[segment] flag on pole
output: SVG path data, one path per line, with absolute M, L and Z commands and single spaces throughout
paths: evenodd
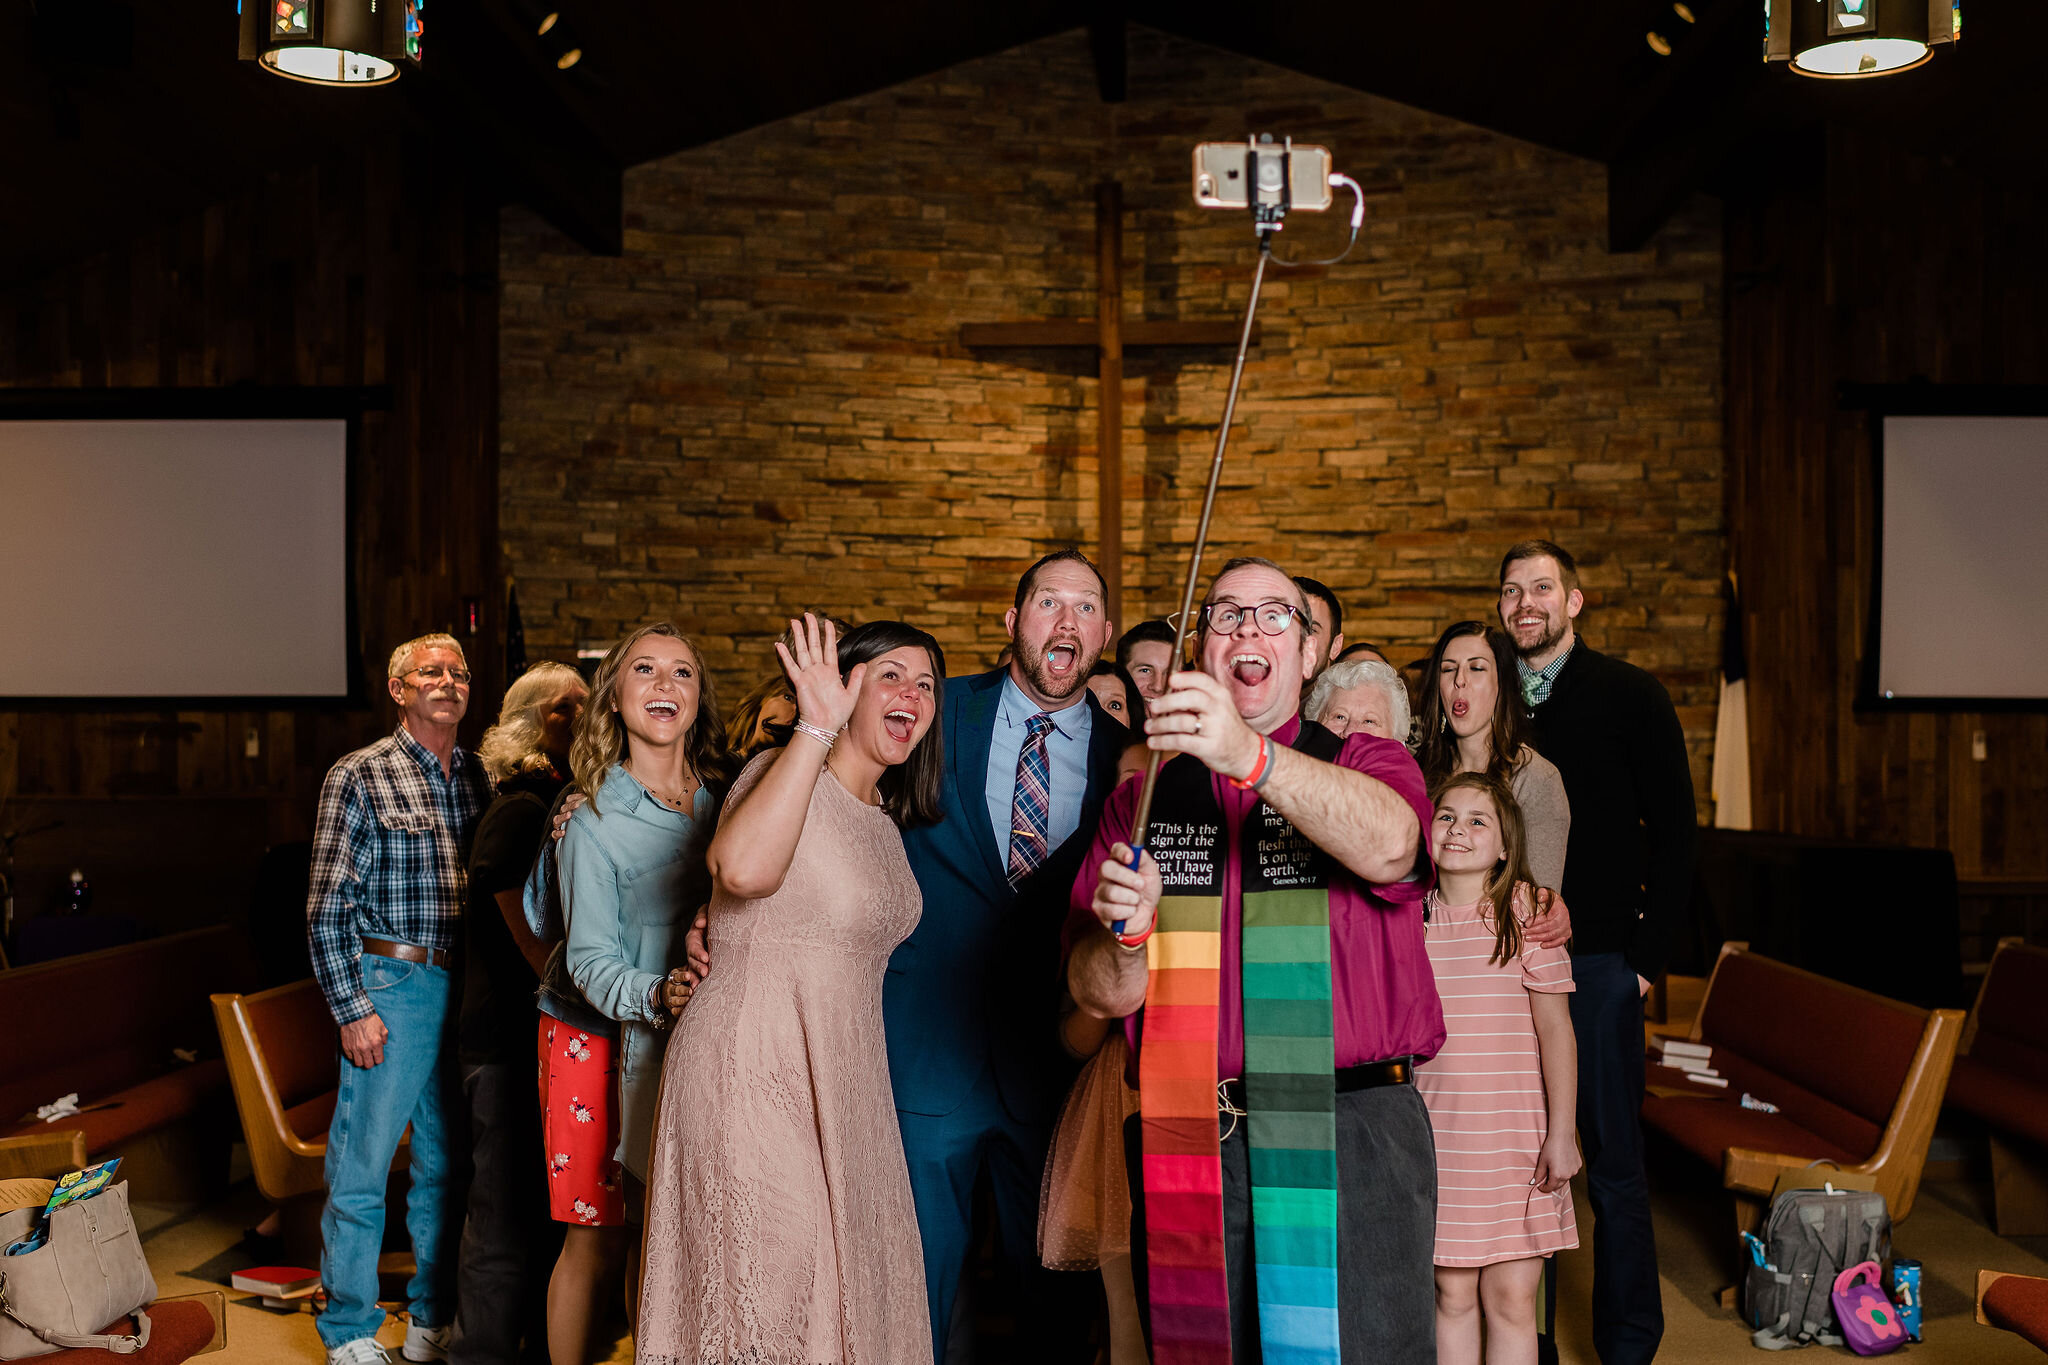
M 1720 696 L 1711 777 L 1711 793 L 1715 802 L 1714 824 L 1717 828 L 1752 829 L 1750 757 L 1746 689 L 1746 655 L 1737 581 L 1731 569 L 1725 584 L 1726 615 L 1723 641 Z
M 521 676 L 528 668 L 527 652 L 522 619 L 517 599 L 516 584 L 509 586 L 505 633 L 505 652 L 506 658 L 505 677 L 507 684 Z

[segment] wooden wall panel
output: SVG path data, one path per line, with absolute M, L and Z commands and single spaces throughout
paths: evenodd
M 78 858 L 94 878 L 98 902 L 166 928 L 237 915 L 263 843 L 308 837 L 320 779 L 335 757 L 384 733 L 394 719 L 383 695 L 384 660 L 398 639 L 460 625 L 465 597 L 480 599 L 481 631 L 465 641 L 478 679 L 465 738 L 472 742 L 494 713 L 502 688 L 497 520 L 497 204 L 424 143 L 394 140 L 267 178 L 225 204 L 141 231 L 125 246 L 0 293 L 0 387 L 389 386 L 393 404 L 363 421 L 354 492 L 358 662 L 372 707 L 163 711 L 47 709 L 0 715 L 0 830 L 60 819 L 65 830 L 19 847 L 22 910 L 38 911 Z M 164 841 L 191 839 L 195 830 L 216 830 L 215 846 L 202 856 Z M 183 803 L 241 814 L 198 821 L 177 814 Z M 216 869 L 215 885 L 188 885 L 196 869 Z M 93 848 L 121 848 L 105 856 L 96 876 Z M 252 728 L 260 738 L 256 757 L 244 752 Z
M 1789 148 L 1752 197 L 1728 204 L 1725 221 L 1728 286 L 1727 480 L 1731 555 L 1745 599 L 1751 683 L 1753 796 L 1758 828 L 1950 848 L 1965 879 L 2048 878 L 2048 715 L 1857 713 L 1854 703 L 1869 611 L 1876 509 L 1866 418 L 1837 406 L 1841 383 L 2048 384 L 2048 261 L 2038 248 L 2048 197 L 2040 188 L 1986 182 L 1937 153 L 1838 130 L 1821 145 Z M 1971 758 L 1971 736 L 1984 731 L 1988 759 Z M 1967 693 L 1969 660 L 1956 660 L 1959 693 Z

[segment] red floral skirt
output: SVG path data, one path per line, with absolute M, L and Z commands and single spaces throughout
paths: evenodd
M 620 1139 L 614 1040 L 585 1032 L 544 1014 L 539 1019 L 538 1083 L 550 1192 L 550 1216 L 557 1222 L 596 1226 L 621 1226 L 625 1221 L 622 1169 L 616 1158 Z

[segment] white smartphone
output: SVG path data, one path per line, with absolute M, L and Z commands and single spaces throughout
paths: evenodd
M 1201 207 L 1246 209 L 1256 203 L 1286 210 L 1317 212 L 1329 210 L 1334 198 L 1329 180 L 1331 160 L 1329 150 L 1321 146 L 1249 139 L 1242 142 L 1212 142 L 1197 145 L 1193 157 L 1195 202 Z

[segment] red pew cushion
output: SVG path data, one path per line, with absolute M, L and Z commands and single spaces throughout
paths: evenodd
M 2048 1351 L 2048 1280 L 2026 1276 L 2008 1275 L 1995 1281 L 1984 1292 L 1982 1304 L 1985 1317 L 1995 1326 L 2017 1334 L 2043 1351 Z
M 2029 1083 L 1982 1062 L 1973 1050 L 1972 1056 L 1956 1059 L 1946 1098 L 1948 1103 L 1980 1118 L 1992 1126 L 2048 1146 L 2048 1087 Z

